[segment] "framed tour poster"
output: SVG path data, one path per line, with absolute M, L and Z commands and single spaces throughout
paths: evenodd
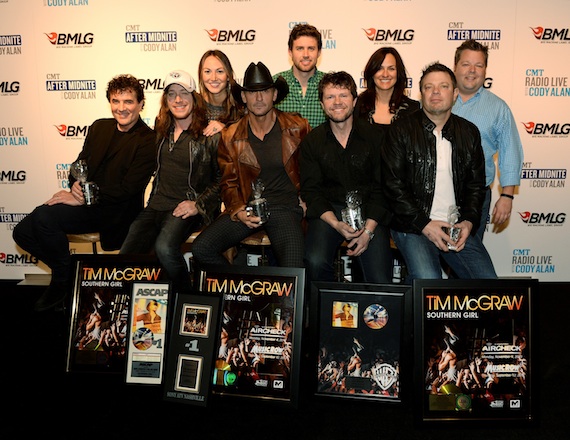
M 533 358 L 533 299 L 537 294 L 538 280 L 528 279 L 467 280 L 449 279 L 445 280 L 415 280 L 413 286 L 415 305 L 415 349 L 417 412 L 420 422 L 453 421 L 494 421 L 523 423 L 534 421 L 533 394 L 535 362 Z
M 221 296 L 221 318 L 213 376 L 212 390 L 213 394 L 228 395 L 279 401 L 296 406 L 298 401 L 299 375 L 301 351 L 301 331 L 303 320 L 304 269 L 259 266 L 255 267 L 231 267 L 204 268 L 199 275 L 198 287 L 201 292 Z
M 178 294 L 176 300 L 173 323 L 169 340 L 169 352 L 165 376 L 164 399 L 168 401 L 191 404 L 201 406 L 206 406 L 210 392 L 213 372 L 214 353 L 219 341 L 218 328 L 220 305 L 220 296 L 199 294 Z
M 389 402 L 401 402 L 401 371 L 402 359 L 406 357 L 403 349 L 406 338 L 404 330 L 406 293 L 410 291 L 410 286 L 361 284 L 355 283 L 333 283 L 317 282 L 312 284 L 311 301 L 311 319 L 314 374 L 315 395 Z
M 165 348 L 167 337 L 169 291 L 170 287 L 169 283 L 138 282 L 133 284 L 130 306 L 131 310 L 130 317 L 130 330 L 128 338 L 126 378 L 126 383 L 155 384 L 161 384 L 164 366 Z
M 127 342 L 129 331 L 129 310 L 134 282 L 159 282 L 165 278 L 163 271 L 156 259 L 144 256 L 139 257 L 111 254 L 85 255 L 74 255 L 74 287 L 71 310 L 71 315 L 66 372 L 95 372 L 124 374 L 126 366 Z

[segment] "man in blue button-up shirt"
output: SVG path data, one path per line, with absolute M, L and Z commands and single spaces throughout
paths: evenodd
M 520 182 L 523 159 L 523 149 L 512 112 L 504 101 L 483 87 L 486 76 L 486 71 L 488 56 L 488 48 L 474 40 L 467 40 L 458 47 L 455 54 L 455 72 L 459 94 L 452 112 L 467 119 L 476 125 L 480 131 L 485 158 L 486 185 L 490 187 L 494 180 L 496 171 L 494 157 L 498 153 L 499 178 L 501 189 L 501 195 L 495 205 L 489 220 L 491 193 L 489 189 L 484 203 L 481 222 L 477 233 L 482 239 L 488 220 L 497 227 L 504 227 L 511 214 L 515 188 Z

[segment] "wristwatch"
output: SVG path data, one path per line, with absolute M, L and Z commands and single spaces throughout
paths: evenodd
M 374 238 L 375 234 L 375 233 L 365 228 L 364 231 L 364 232 L 368 234 L 370 238 L 370 241 Z

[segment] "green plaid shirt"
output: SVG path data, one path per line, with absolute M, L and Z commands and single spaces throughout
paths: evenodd
M 306 93 L 304 98 L 302 94 L 302 88 L 299 82 L 295 77 L 292 69 L 277 74 L 273 76 L 274 80 L 280 75 L 285 79 L 289 86 L 289 92 L 285 99 L 275 106 L 281 110 L 287 112 L 297 112 L 309 121 L 311 128 L 315 128 L 325 121 L 325 114 L 320 104 L 318 96 L 318 85 L 324 74 L 324 73 L 316 69 L 313 76 L 309 79 Z

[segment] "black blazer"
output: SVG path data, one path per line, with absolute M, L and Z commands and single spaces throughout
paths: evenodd
M 96 120 L 89 128 L 83 148 L 77 159 L 85 159 L 88 165 L 89 181 L 98 172 L 101 165 L 106 162 L 105 175 L 105 185 L 100 185 L 98 203 L 95 207 L 94 212 L 99 218 L 101 226 L 100 231 L 101 245 L 104 250 L 112 250 L 119 249 L 133 220 L 143 208 L 144 200 L 144 191 L 156 166 L 156 147 L 154 131 L 147 126 L 141 119 L 122 137 L 117 147 L 110 153 L 109 148 L 118 123 L 114 118 Z M 70 188 L 76 179 L 70 174 L 69 178 Z

